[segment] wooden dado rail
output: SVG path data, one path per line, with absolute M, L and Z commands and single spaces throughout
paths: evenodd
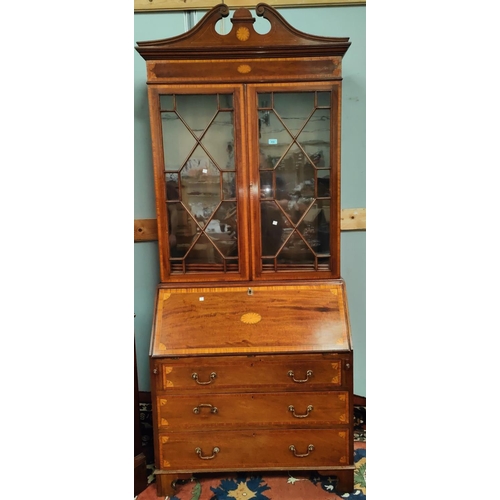
M 352 208 L 348 209 L 343 209 L 341 213 L 341 230 L 366 230 L 366 208 Z M 136 219 L 134 222 L 134 242 L 150 241 L 154 241 L 158 239 L 157 226 L 157 219 Z

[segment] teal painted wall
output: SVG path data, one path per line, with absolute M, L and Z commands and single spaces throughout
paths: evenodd
M 342 147 L 342 208 L 360 208 L 366 205 L 366 6 L 343 7 L 281 8 L 280 13 L 293 26 L 301 31 L 324 36 L 348 36 L 352 43 L 343 60 Z M 341 239 L 341 271 L 347 287 L 354 349 L 354 391 L 356 395 L 366 396 L 366 237 L 365 231 L 343 231 Z M 145 61 L 134 50 L 134 219 L 156 218 L 155 209 L 149 122 L 146 85 Z M 134 294 L 135 332 L 139 385 L 141 391 L 150 391 L 148 356 L 151 333 L 154 296 L 156 286 L 159 281 L 158 246 L 156 242 L 135 243 Z M 134 14 L 134 42 L 170 37 L 183 33 L 203 16 L 203 11 L 189 14 L 175 11 L 158 13 Z M 257 18 L 256 30 L 266 31 L 267 21 Z M 220 32 L 227 32 L 227 20 Z

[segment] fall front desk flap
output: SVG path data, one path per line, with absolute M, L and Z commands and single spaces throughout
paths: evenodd
M 152 356 L 170 356 L 253 353 L 314 352 L 351 351 L 351 340 L 344 282 L 338 281 L 333 284 L 280 286 L 221 287 L 174 289 L 159 289 L 154 324 L 151 352 Z

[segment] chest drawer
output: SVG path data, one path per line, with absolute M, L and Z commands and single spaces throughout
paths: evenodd
M 180 471 L 184 470 L 197 471 L 209 470 L 216 471 L 220 470 L 271 469 L 279 469 L 288 468 L 292 469 L 326 467 L 348 465 L 350 458 L 350 433 L 348 427 L 339 429 L 305 430 L 256 430 L 241 431 L 161 433 L 159 437 L 160 443 L 159 449 L 160 467 L 164 470 Z
M 203 430 L 224 428 L 228 429 L 232 427 L 236 429 L 255 428 L 271 428 L 276 426 L 292 428 L 316 428 L 349 423 L 349 397 L 346 391 L 333 392 L 251 393 L 235 394 L 177 395 L 172 399 L 162 395 L 157 397 L 158 426 L 161 431 Z
M 329 390 L 346 386 L 347 382 L 346 374 L 351 366 L 350 354 L 333 354 L 329 356 L 320 355 L 247 356 L 207 357 L 199 357 L 155 360 L 153 364 L 153 374 L 158 391 L 176 392 L 195 391 L 199 393 L 220 392 L 295 391 L 303 391 L 322 388 Z

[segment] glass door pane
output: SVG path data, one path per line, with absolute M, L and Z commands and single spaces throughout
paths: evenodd
M 330 270 L 330 259 L 331 165 L 331 93 L 326 91 L 306 91 L 302 92 L 257 92 L 257 108 L 259 132 L 259 165 L 262 271 L 304 270 L 315 271 Z
M 233 94 L 218 93 L 212 94 L 172 94 L 160 94 L 160 110 L 162 130 L 165 181 L 170 253 L 170 267 L 172 275 L 190 272 L 226 272 L 239 271 L 236 189 L 237 175 L 235 167 L 235 144 Z

